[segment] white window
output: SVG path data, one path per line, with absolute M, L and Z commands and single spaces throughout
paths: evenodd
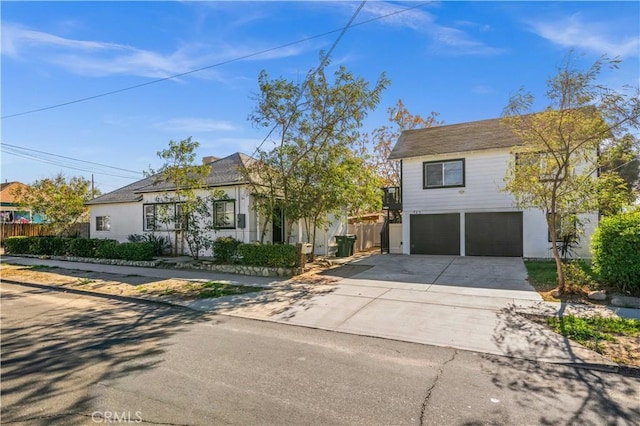
M 155 203 L 150 205 L 143 205 L 144 213 L 144 218 L 143 229 L 146 231 L 152 231 L 156 229 L 156 207 Z
M 110 216 L 97 216 L 96 219 L 96 231 L 110 231 Z
M 213 216 L 214 227 L 218 229 L 235 229 L 235 200 L 216 200 L 213 204 Z
M 423 188 L 425 189 L 449 187 L 457 187 L 465 185 L 464 165 L 464 159 L 459 159 L 455 160 L 434 162 L 427 162 L 423 163 Z

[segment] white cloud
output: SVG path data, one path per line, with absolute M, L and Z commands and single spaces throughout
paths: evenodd
M 619 25 L 614 23 L 592 22 L 585 21 L 579 13 L 553 21 L 533 21 L 529 22 L 533 32 L 557 45 L 567 48 L 578 48 L 599 54 L 607 54 L 612 56 L 631 57 L 637 57 L 640 51 L 640 38 L 637 33 L 629 36 L 616 34 L 617 31 L 626 27 L 625 25 Z
M 410 29 L 425 34 L 430 41 L 430 50 L 435 53 L 451 55 L 486 55 L 490 56 L 504 53 L 504 49 L 492 47 L 481 41 L 474 38 L 463 30 L 437 23 L 437 16 L 418 8 L 386 17 L 377 22 L 381 24 Z M 408 8 L 395 3 L 377 2 L 367 3 L 362 13 L 379 17 Z M 482 31 L 490 30 L 489 26 L 467 21 L 457 21 L 456 25 Z
M 43 32 L 27 29 L 11 23 L 3 23 L 2 54 L 10 57 L 49 63 L 79 75 L 98 76 L 123 75 L 131 75 L 155 78 L 163 78 L 201 68 L 242 58 L 246 60 L 265 60 L 296 56 L 311 48 L 307 45 L 295 45 L 280 49 L 268 50 L 276 46 L 262 44 L 261 46 L 223 43 L 219 42 L 214 45 L 198 43 L 185 44 L 171 52 L 167 53 L 141 49 L 131 46 L 113 43 L 95 41 L 77 40 Z M 222 79 L 213 67 L 193 74 L 201 78 Z M 265 50 L 269 51 L 259 55 L 251 56 Z
M 159 124 L 155 126 L 168 131 L 176 131 L 190 133 L 201 133 L 221 131 L 232 131 L 237 129 L 231 123 L 224 121 L 218 121 L 206 118 L 175 118 Z

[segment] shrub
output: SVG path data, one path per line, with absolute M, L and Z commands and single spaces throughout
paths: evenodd
M 118 242 L 114 240 L 102 240 L 97 244 L 96 251 L 96 258 L 113 259 L 120 259 L 120 252 L 118 248 Z
M 30 238 L 22 236 L 17 236 L 15 237 L 9 237 L 4 240 L 5 247 L 7 254 L 29 254 L 30 244 Z
M 118 258 L 121 259 L 133 261 L 144 261 L 153 260 L 156 249 L 152 243 L 148 242 L 125 242 L 127 243 L 118 244 L 117 247 Z
M 101 240 L 96 239 L 80 238 L 75 238 L 70 241 L 69 252 L 72 256 L 90 258 L 96 257 L 96 250 Z
M 238 248 L 242 243 L 238 240 L 232 237 L 220 237 L 215 240 L 212 245 L 214 258 L 218 261 L 222 263 L 231 263 L 238 255 Z
M 30 250 L 31 254 L 52 256 L 50 255 L 59 256 L 67 255 L 69 244 L 71 239 L 67 237 L 45 236 L 40 236 L 38 237 L 31 237 Z
M 47 255 L 66 255 L 68 252 L 71 238 L 50 236 L 36 236 L 32 237 L 10 237 L 5 241 L 7 253 L 18 254 Z
M 569 293 L 580 294 L 584 292 L 597 287 L 597 283 L 584 269 L 580 261 L 564 262 L 562 266 L 564 274 L 566 287 Z
M 241 244 L 238 249 L 241 259 L 241 263 L 248 265 L 274 267 L 291 267 L 295 266 L 296 249 L 294 245 L 282 244 L 273 245 L 269 244 L 257 244 Z
M 603 280 L 620 291 L 633 294 L 640 295 L 640 211 L 603 218 L 592 238 L 591 248 L 593 259 L 593 269 Z
M 159 236 L 153 233 L 152 233 L 142 235 L 138 234 L 133 234 L 128 236 L 128 241 L 137 243 L 146 242 L 152 245 L 154 249 L 154 256 L 161 256 L 170 251 L 171 247 L 171 242 L 169 238 L 164 236 Z

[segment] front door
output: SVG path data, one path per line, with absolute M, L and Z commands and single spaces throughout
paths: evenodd
M 284 214 L 281 208 L 276 207 L 274 211 L 272 223 L 273 223 L 272 228 L 272 240 L 273 244 L 282 243 L 285 241 L 284 234 Z

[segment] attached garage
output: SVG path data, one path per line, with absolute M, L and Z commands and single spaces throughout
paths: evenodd
M 410 215 L 410 254 L 416 254 L 443 255 L 460 255 L 460 213 L 451 213 L 449 214 L 416 214 Z
M 523 227 L 522 212 L 492 212 L 488 213 L 467 213 L 465 216 L 465 254 L 468 256 L 498 256 L 519 257 L 523 256 Z

